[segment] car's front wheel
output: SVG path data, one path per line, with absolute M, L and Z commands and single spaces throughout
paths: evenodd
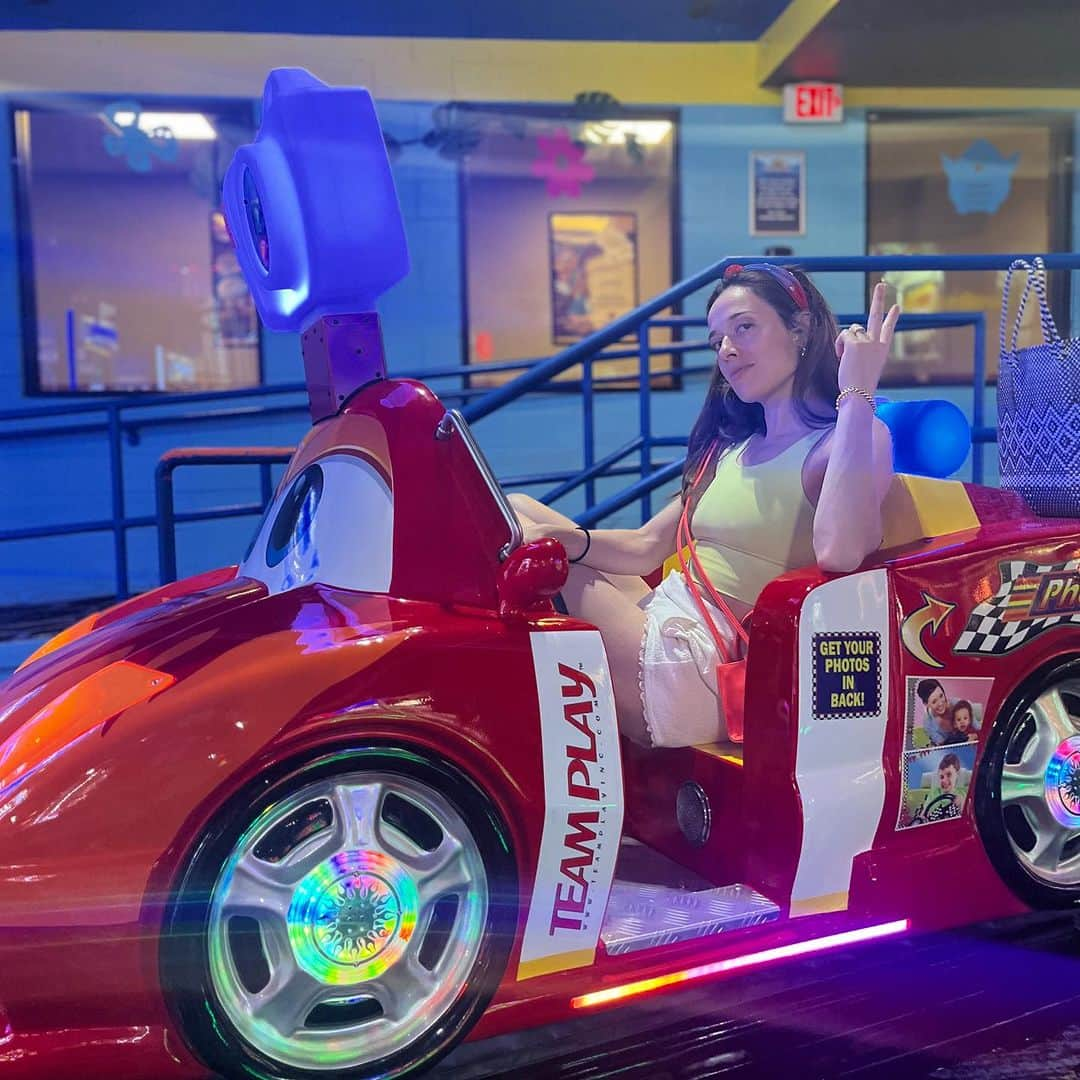
M 404 751 L 370 747 L 292 770 L 256 799 L 234 799 L 191 860 L 171 908 L 163 944 L 163 973 L 188 1038 L 209 1065 L 229 1077 L 402 1077 L 431 1064 L 465 1034 L 483 1010 L 501 976 L 516 923 L 515 874 L 505 831 L 485 796 L 453 770 Z
M 1071 661 L 1041 674 L 1019 696 L 1007 714 L 995 723 L 980 769 L 976 792 L 976 814 L 987 851 L 1002 877 L 1019 897 L 1036 908 L 1063 908 L 1080 904 L 1080 661 Z

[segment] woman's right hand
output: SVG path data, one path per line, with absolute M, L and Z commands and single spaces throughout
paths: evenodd
M 529 503 L 512 495 L 511 504 L 517 512 L 523 531 L 523 544 L 549 537 L 563 545 L 569 560 L 583 560 L 583 565 L 597 572 L 641 577 L 652 572 L 675 550 L 677 525 L 681 512 L 681 500 L 674 498 L 667 501 L 662 509 L 640 528 L 602 528 L 590 530 L 591 540 L 582 529 L 573 524 L 570 520 L 540 523 L 528 514 Z
M 576 528 L 567 528 L 563 526 L 530 522 L 523 527 L 523 543 L 529 543 L 536 540 L 550 537 L 561 543 L 566 551 L 568 558 L 573 559 L 580 557 L 584 553 L 586 546 L 586 537 L 584 532 Z
M 549 537 L 553 537 L 556 533 L 564 531 L 555 526 L 541 523 L 529 522 L 523 526 L 523 543 L 530 543 L 537 540 Z

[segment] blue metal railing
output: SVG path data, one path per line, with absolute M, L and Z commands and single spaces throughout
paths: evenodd
M 176 549 L 176 523 L 261 513 L 272 498 L 271 465 L 288 463 L 294 451 L 294 447 L 243 447 L 239 448 L 207 448 L 177 449 L 164 454 L 155 468 L 155 497 L 158 538 L 159 577 L 162 584 L 176 580 L 177 574 Z M 259 502 L 194 513 L 176 514 L 174 504 L 173 475 L 178 467 L 188 466 L 225 465 L 243 464 L 259 466 L 261 487 Z
M 634 332 L 639 340 L 641 394 L 638 437 L 603 460 L 612 465 L 636 451 L 640 459 L 640 482 L 649 479 L 657 465 L 652 458 L 653 448 L 672 444 L 671 440 L 657 440 L 652 434 L 647 388 L 650 381 L 648 358 L 652 353 L 670 350 L 670 346 L 649 349 L 649 333 L 651 325 L 704 325 L 704 319 L 680 317 L 653 319 L 657 315 L 717 281 L 729 265 L 753 261 L 797 266 L 809 273 L 878 273 L 902 270 L 982 271 L 1007 269 L 1016 258 L 1034 259 L 1035 255 L 1005 254 L 990 255 L 773 257 L 749 256 L 724 258 L 642 305 L 569 348 L 539 364 L 462 411 L 472 424 L 579 363 L 584 364 L 588 381 L 588 369 L 596 352 Z M 985 424 L 985 318 L 982 312 L 905 316 L 902 323 L 904 329 L 973 325 L 975 334 L 972 419 L 974 449 L 972 478 L 979 483 L 983 477 L 982 444 L 996 439 L 996 431 Z M 595 442 L 590 407 L 584 404 L 584 468 L 580 474 L 546 496 L 562 495 L 582 483 L 586 485 L 587 517 L 592 523 L 632 502 L 623 493 L 595 506 L 592 484 L 600 473 L 594 456 Z M 1041 255 L 1050 270 L 1080 268 L 1080 253 Z M 640 483 L 636 487 L 643 521 L 651 514 L 651 492 L 657 484 Z M 687 352 L 701 344 L 680 343 Z M 684 375 L 697 369 L 683 368 Z M 667 469 L 672 462 L 658 466 Z
M 125 493 L 124 445 L 138 445 L 144 430 L 173 426 L 189 429 L 193 424 L 309 414 L 306 384 L 299 382 L 268 387 L 175 395 L 146 395 L 0 411 L 0 423 L 17 425 L 0 431 L 0 442 L 106 434 L 108 441 L 110 516 L 62 523 L 0 530 L 0 542 L 104 532 L 112 534 L 116 596 L 121 599 L 129 596 L 128 534 L 131 529 L 162 526 L 160 515 L 132 515 L 127 512 Z M 488 387 L 460 386 L 465 377 L 526 370 L 539 362 L 536 358 L 487 364 L 459 365 L 400 374 L 423 380 L 427 382 L 456 378 L 460 384 L 440 390 L 440 396 L 448 402 L 463 402 L 489 394 Z M 176 523 L 212 520 L 261 512 L 270 494 L 269 463 L 263 463 L 260 470 L 263 505 L 243 504 L 181 514 L 166 514 L 167 529 L 172 535 Z M 507 480 L 517 486 L 566 480 L 571 470 L 534 477 L 517 477 Z M 610 350 L 603 359 L 624 359 L 637 355 L 636 347 Z M 571 381 L 558 383 L 558 392 L 573 392 L 579 384 Z M 265 405 L 266 399 L 296 399 L 283 404 Z M 207 404 L 222 407 L 192 410 L 191 406 Z M 166 541 L 173 545 L 172 563 L 175 567 L 175 540 Z M 73 418 L 74 422 L 46 423 Z M 598 378 L 599 384 L 616 380 Z M 170 472 L 182 462 L 173 462 Z
M 0 422 L 21 423 L 20 427 L 0 432 L 0 440 L 25 440 L 103 434 L 108 436 L 109 477 L 111 517 L 42 526 L 0 530 L 0 542 L 99 532 L 112 532 L 116 594 L 121 599 L 129 594 L 127 535 L 130 529 L 156 525 L 155 516 L 132 517 L 125 510 L 123 439 L 133 444 L 138 443 L 140 429 L 171 424 L 186 425 L 197 419 L 226 419 L 253 414 L 251 409 L 224 408 L 212 413 L 195 414 L 185 411 L 189 405 L 204 402 L 224 402 L 256 396 L 271 397 L 305 392 L 305 384 L 291 384 L 286 386 L 248 390 L 184 395 L 182 399 L 138 395 L 134 398 L 49 406 L 31 409 L 0 411 Z M 43 420 L 96 415 L 105 417 L 97 422 L 42 424 Z M 292 406 L 272 411 L 301 411 L 307 406 Z M 136 416 L 138 410 L 149 410 L 162 415 Z
M 595 505 L 594 484 L 599 477 L 624 474 L 627 470 L 619 463 L 636 452 L 639 456 L 638 475 L 643 481 L 658 466 L 652 456 L 652 449 L 686 446 L 687 436 L 656 436 L 652 434 L 649 387 L 654 380 L 674 373 L 683 376 L 702 374 L 712 376 L 714 361 L 659 372 L 648 370 L 651 356 L 668 351 L 669 345 L 651 345 L 639 348 L 639 435 L 597 461 L 595 457 L 594 414 L 588 399 L 583 400 L 583 469 L 543 495 L 541 501 L 551 503 L 584 485 L 587 508 Z M 903 316 L 898 325 L 900 331 L 973 327 L 974 371 L 972 386 L 972 474 L 974 482 L 981 483 L 984 475 L 983 445 L 996 439 L 996 430 L 985 425 L 986 368 L 985 363 L 985 314 L 979 311 Z M 651 328 L 676 325 L 687 328 L 705 328 L 705 317 L 674 317 L 648 320 L 639 327 L 640 341 L 646 343 Z M 651 514 L 650 486 L 646 486 L 641 493 L 641 517 L 645 521 Z M 607 359 L 602 357 L 583 359 L 583 386 L 588 384 L 592 364 Z M 707 347 L 703 339 L 679 344 L 682 352 L 699 351 Z M 865 317 L 859 314 L 839 314 L 838 320 L 841 324 Z M 611 510 L 620 509 L 627 504 L 620 500 Z
M 644 483 L 656 467 L 652 454 L 653 449 L 686 446 L 686 436 L 656 436 L 651 434 L 650 385 L 658 379 L 712 374 L 714 362 L 651 371 L 652 357 L 659 355 L 683 354 L 708 349 L 704 338 L 687 342 L 650 342 L 649 333 L 654 328 L 701 329 L 706 325 L 703 317 L 675 316 L 649 319 L 641 325 L 636 346 L 587 355 L 582 362 L 581 395 L 583 414 L 583 469 L 501 478 L 508 489 L 554 482 L 555 486 L 539 497 L 548 504 L 584 486 L 588 508 L 595 506 L 595 481 L 601 477 L 638 476 L 643 520 L 651 511 L 651 493 L 655 485 Z M 288 461 L 290 449 L 202 447 L 170 451 L 158 461 L 155 477 L 160 582 L 174 581 L 177 573 L 176 526 L 180 524 L 262 512 L 269 499 L 269 466 Z M 250 503 L 180 514 L 175 511 L 173 476 L 179 468 L 226 464 L 259 464 L 263 491 L 262 504 Z M 596 459 L 593 388 L 610 383 L 625 383 L 629 380 L 638 385 L 640 434 L 601 459 Z M 977 396 L 985 384 L 982 348 L 985 321 L 982 312 L 903 317 L 902 329 L 916 329 L 975 326 Z M 632 357 L 639 361 L 636 374 L 594 375 L 594 365 Z M 542 364 L 544 360 L 483 365 L 482 371 L 509 370 Z M 616 495 L 615 502 L 600 503 L 601 507 L 622 508 L 627 502 Z M 552 389 L 551 383 L 528 388 L 523 393 L 533 393 Z M 478 375 L 477 366 L 445 372 Z M 624 459 L 638 452 L 638 465 L 623 465 Z M 558 388 L 576 388 L 578 380 L 559 382 Z M 841 321 L 852 321 L 860 315 L 842 315 Z M 500 392 L 479 391 L 489 397 Z
M 648 401 L 650 384 L 658 378 L 712 374 L 714 362 L 651 371 L 652 356 L 706 350 L 706 341 L 650 343 L 649 333 L 653 327 L 704 328 L 704 317 L 674 316 L 648 319 L 639 328 L 639 343 L 632 348 L 586 355 L 582 362 L 583 453 L 584 467 L 578 472 L 537 474 L 503 478 L 504 487 L 519 487 L 557 481 L 556 486 L 541 496 L 541 501 L 551 503 L 582 486 L 586 489 L 587 510 L 577 520 L 589 525 L 639 499 L 643 520 L 650 515 L 652 490 L 678 475 L 682 459 L 657 465 L 652 458 L 652 449 L 686 446 L 686 436 L 652 436 Z M 627 382 L 626 374 L 596 378 L 592 365 L 630 355 L 638 357 L 639 421 L 644 432 L 599 460 L 595 459 L 595 418 L 591 388 L 604 382 Z M 175 524 L 204 519 L 207 513 L 175 514 L 171 478 L 178 467 L 219 464 L 241 456 L 219 447 L 174 451 L 160 460 L 156 475 L 158 526 L 159 570 L 162 583 L 176 579 Z M 985 315 L 981 312 L 960 312 L 902 317 L 901 330 L 974 327 L 973 415 L 981 421 L 985 388 Z M 636 474 L 640 478 L 630 489 L 600 503 L 595 502 L 594 485 L 597 478 Z M 982 478 L 982 442 L 974 443 L 973 474 L 977 482 Z M 265 476 L 269 461 L 287 461 L 288 451 L 280 449 L 260 462 Z M 257 513 L 263 509 L 255 504 L 231 508 L 233 513 Z M 642 454 L 638 466 L 628 466 L 620 463 L 635 452 Z M 983 441 L 994 439 L 994 429 L 982 429 L 977 437 Z M 255 463 L 255 447 L 244 456 L 248 464 Z M 839 322 L 853 321 L 861 315 L 840 315 Z M 526 389 L 527 393 L 548 389 L 548 383 Z
M 541 498 L 550 502 L 583 486 L 588 509 L 578 519 L 590 524 L 639 499 L 643 520 L 651 511 L 651 490 L 679 475 L 681 461 L 654 461 L 653 450 L 685 446 L 685 436 L 654 436 L 649 388 L 656 379 L 710 374 L 713 362 L 650 371 L 654 356 L 680 356 L 704 349 L 704 341 L 651 341 L 653 328 L 686 329 L 704 327 L 704 318 L 660 314 L 717 280 L 728 265 L 750 259 L 729 257 L 708 267 L 549 359 L 451 367 L 414 373 L 425 381 L 519 370 L 523 373 L 496 389 L 458 386 L 439 391 L 444 400 L 464 402 L 465 417 L 472 423 L 530 392 L 581 392 L 583 412 L 583 469 L 505 478 L 506 486 L 555 483 Z M 307 412 L 305 386 L 299 383 L 251 390 L 194 394 L 164 399 L 155 396 L 0 412 L 0 421 L 38 422 L 48 418 L 105 412 L 104 422 L 31 427 L 0 434 L 0 439 L 108 432 L 112 518 L 0 532 L 0 541 L 98 531 L 113 532 L 118 597 L 128 595 L 127 530 L 156 523 L 172 532 L 175 523 L 252 513 L 262 508 L 249 504 L 179 515 L 171 511 L 165 517 L 128 517 L 124 504 L 122 439 L 137 442 L 141 428 L 215 420 Z M 794 258 L 752 257 L 752 261 L 797 265 L 812 273 L 835 272 L 867 273 L 894 270 L 1004 270 L 1018 256 L 1000 254 L 967 256 L 873 256 Z M 982 480 L 982 444 L 995 438 L 995 429 L 985 426 L 985 320 L 981 311 L 903 317 L 901 330 L 972 326 L 975 333 L 972 416 L 974 442 L 973 479 Z M 626 381 L 637 379 L 639 435 L 597 460 L 593 389 Z M 596 504 L 596 480 L 602 477 L 637 474 L 638 480 L 629 490 Z M 278 406 L 244 405 L 194 412 L 188 406 L 209 401 L 217 405 L 243 399 L 262 399 L 279 396 L 303 396 L 301 401 Z M 595 374 L 594 364 L 637 357 L 637 376 Z M 1080 268 L 1080 253 L 1043 255 L 1050 270 Z M 582 379 L 553 382 L 553 378 L 582 363 Z M 269 463 L 260 463 L 263 501 L 267 498 Z M 631 332 L 638 338 L 633 346 L 619 344 Z M 621 464 L 637 453 L 637 466 Z M 131 415 L 145 409 L 155 415 Z

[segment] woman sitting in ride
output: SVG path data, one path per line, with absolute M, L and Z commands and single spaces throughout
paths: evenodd
M 734 620 L 745 621 L 766 583 L 788 570 L 815 563 L 824 571 L 851 571 L 879 546 L 882 538 L 882 502 L 893 479 L 891 438 L 885 424 L 875 417 L 875 394 L 899 314 L 896 304 L 885 314 L 885 285 L 875 286 L 867 327 L 854 324 L 838 334 L 835 319 L 821 293 L 803 273 L 768 264 L 729 267 L 707 303 L 708 340 L 718 360 L 703 408 L 691 432 L 681 494 L 640 528 L 589 531 L 526 495 L 509 496 L 522 522 L 526 541 L 549 536 L 561 541 L 573 565 L 562 595 L 569 613 L 598 626 L 606 646 L 621 732 L 643 745 L 684 746 L 723 740 L 728 734 L 717 696 L 717 648 L 707 614 L 732 655 L 740 638 L 732 621 L 701 592 L 710 585 L 726 601 Z M 651 592 L 643 579 L 677 549 L 677 531 L 685 503 L 698 558 L 686 568 L 692 577 L 673 571 Z

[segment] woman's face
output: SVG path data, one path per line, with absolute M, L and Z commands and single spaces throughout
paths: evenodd
M 942 719 L 947 715 L 949 707 L 949 701 L 942 688 L 938 685 L 928 698 L 926 703 L 928 711 L 937 719 Z
M 800 342 L 771 305 L 745 286 L 733 285 L 723 291 L 710 308 L 707 319 L 710 346 L 715 350 L 719 369 L 743 402 L 762 402 L 790 395 L 799 360 Z

